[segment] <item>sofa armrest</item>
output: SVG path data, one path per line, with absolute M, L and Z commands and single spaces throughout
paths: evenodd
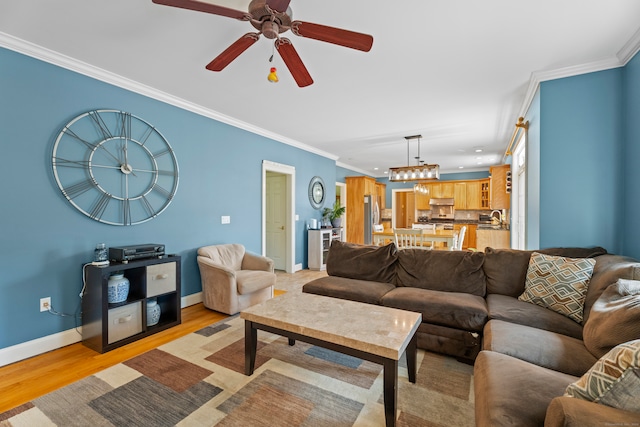
M 274 271 L 274 262 L 270 258 L 246 252 L 242 261 L 242 270 L 254 270 L 267 271 L 273 273 Z
M 553 399 L 550 404 L 547 410 L 544 425 L 546 427 L 571 427 L 594 426 L 616 426 L 620 425 L 631 426 L 636 426 L 640 425 L 640 413 L 631 412 L 571 397 L 560 396 Z

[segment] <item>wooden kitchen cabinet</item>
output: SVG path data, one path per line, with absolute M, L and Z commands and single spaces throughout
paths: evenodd
M 476 236 L 477 224 L 473 224 L 455 223 L 454 226 L 454 233 L 459 233 L 463 226 L 467 226 L 464 239 L 462 246 L 462 249 L 465 250 L 469 248 L 476 248 Z
M 431 198 L 454 198 L 454 182 L 440 182 L 431 184 Z
M 415 193 L 415 205 L 417 210 L 430 210 L 431 186 L 431 184 L 426 184 L 429 189 L 429 193 L 425 194 L 418 192 Z
M 488 203 L 486 207 L 482 207 L 482 190 L 481 181 L 477 180 L 478 181 L 468 181 L 466 184 L 466 209 L 471 210 L 479 210 L 488 208 Z
M 485 179 L 480 181 L 481 189 L 481 209 L 490 209 L 490 181 L 489 179 Z
M 495 166 L 490 167 L 490 172 L 491 176 L 490 181 L 490 209 L 510 209 L 510 192 L 507 192 L 507 173 L 510 172 L 510 165 L 506 164 L 507 165 Z
M 351 243 L 364 244 L 364 195 L 376 195 L 376 179 L 366 176 L 345 177 L 347 188 L 347 197 L 346 214 L 347 232 L 346 241 Z
M 470 209 L 467 202 L 468 184 L 467 182 L 457 182 L 453 184 L 454 188 L 454 208 L 463 210 Z

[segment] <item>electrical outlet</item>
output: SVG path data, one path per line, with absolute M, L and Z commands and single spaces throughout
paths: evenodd
M 49 311 L 49 310 L 51 307 L 51 297 L 40 298 L 40 311 L 42 312 Z

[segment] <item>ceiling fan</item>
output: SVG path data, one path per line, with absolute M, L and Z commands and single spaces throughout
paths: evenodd
M 291 30 L 293 34 L 350 48 L 367 52 L 372 48 L 373 37 L 369 35 L 313 23 L 292 20 L 292 12 L 289 6 L 291 0 L 251 0 L 247 12 L 240 11 L 199 0 L 152 0 L 153 3 L 219 15 L 244 21 L 249 21 L 258 32 L 247 33 L 234 42 L 224 51 L 205 67 L 210 71 L 221 71 L 242 53 L 257 41 L 261 34 L 270 39 L 275 39 L 275 47 L 300 88 L 311 85 L 313 81 L 308 71 L 291 42 L 288 38 L 280 37 L 281 33 Z

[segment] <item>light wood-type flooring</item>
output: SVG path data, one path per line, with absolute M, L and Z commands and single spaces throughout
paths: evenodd
M 223 319 L 228 316 L 221 313 L 209 310 L 201 303 L 182 309 L 182 324 L 103 354 L 94 351 L 84 346 L 80 342 L 15 363 L 0 368 L 0 413 L 30 401 L 38 397 L 110 367 Z M 285 292 L 298 292 L 304 284 L 315 278 L 325 276 L 325 272 L 304 270 L 291 274 L 277 271 L 276 295 Z

